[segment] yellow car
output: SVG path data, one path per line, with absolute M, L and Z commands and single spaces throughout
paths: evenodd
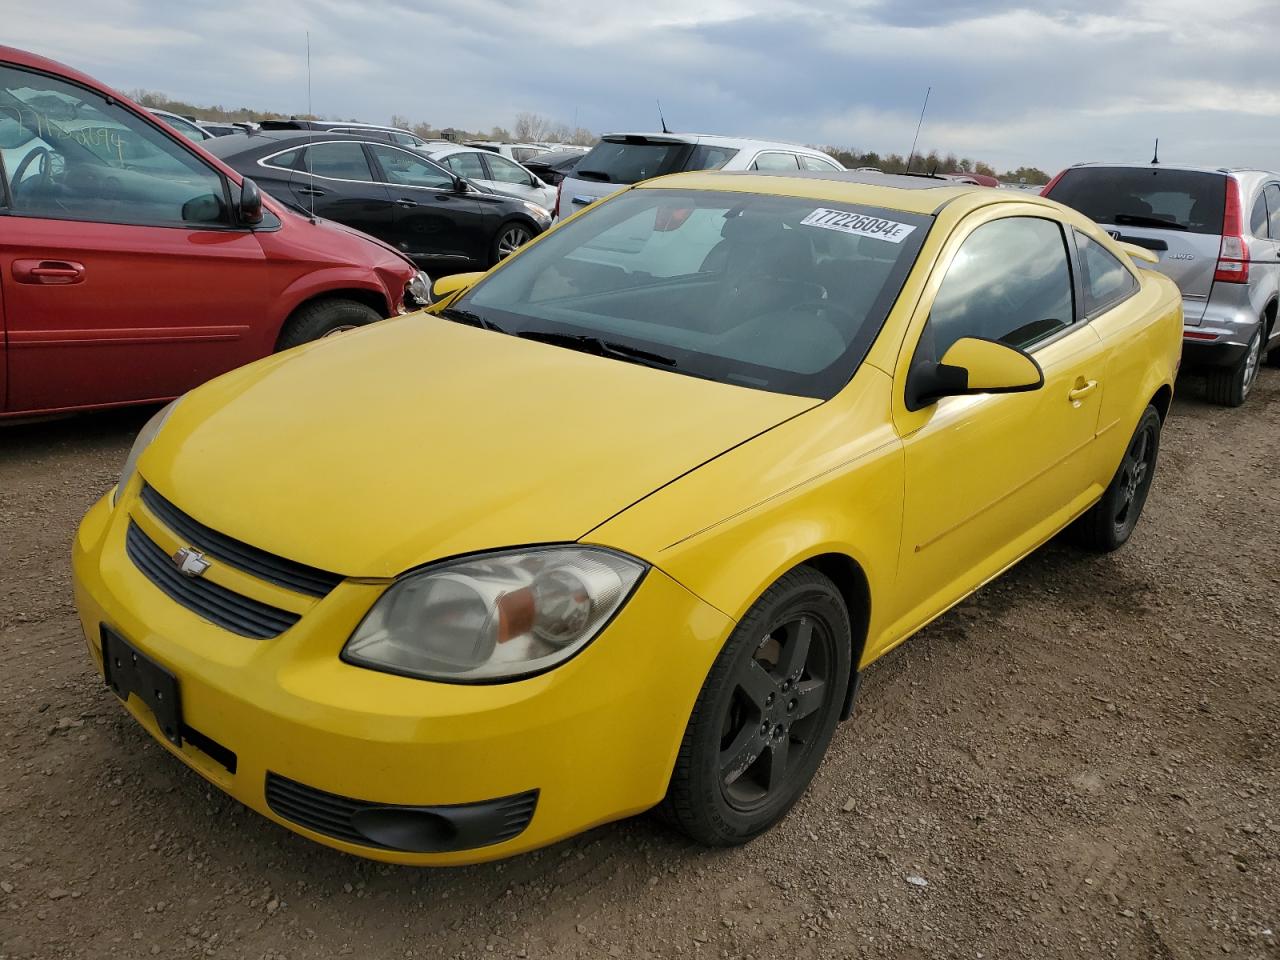
M 456 864 L 506 857 L 661 804 L 672 822 L 705 845 L 741 844 L 777 823 L 807 787 L 867 665 L 1067 526 L 1089 548 L 1114 550 L 1131 535 L 1148 493 L 1181 350 L 1179 290 L 1078 213 L 1037 197 L 926 178 L 840 173 L 775 175 L 696 173 L 649 181 L 584 210 L 487 273 L 439 281 L 432 309 L 276 355 L 212 381 L 161 411 L 139 436 L 118 486 L 83 519 L 73 550 L 77 602 L 91 656 L 129 712 L 174 755 L 241 802 L 304 836 L 354 854 L 403 864 Z

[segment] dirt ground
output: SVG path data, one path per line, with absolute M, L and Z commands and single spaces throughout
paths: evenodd
M 1208 407 L 1195 378 L 1185 378 L 1166 429 L 1156 484 L 1134 541 L 1116 555 L 1098 559 L 1052 543 L 869 670 L 854 720 L 842 726 L 811 790 L 779 828 L 743 849 L 707 853 L 643 816 L 502 864 L 440 871 L 377 866 L 307 842 L 229 801 L 164 753 L 125 715 L 90 667 L 72 607 L 67 555 L 75 523 L 113 479 L 145 411 L 0 428 L 0 958 L 332 958 L 488 957 L 883 958 L 1125 957 L 1194 960 L 1221 956 L 1280 957 L 1280 548 L 1280 371 L 1267 369 L 1245 409 Z

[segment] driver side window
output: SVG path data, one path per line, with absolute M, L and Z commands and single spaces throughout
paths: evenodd
M 0 67 L 0 143 L 13 215 L 32 217 L 161 226 L 215 225 L 230 222 L 223 178 L 151 123 L 95 93 L 62 80 L 9 67 Z
M 939 361 L 956 341 L 966 336 L 995 341 L 1025 350 L 1074 323 L 1075 313 L 1072 277 L 1063 231 L 1056 221 L 1029 217 L 1013 217 L 982 224 L 966 238 L 951 263 L 935 299 L 915 359 Z

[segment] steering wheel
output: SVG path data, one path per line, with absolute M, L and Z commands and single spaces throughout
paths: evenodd
M 38 146 L 29 152 L 18 165 L 11 179 L 11 183 L 15 192 L 22 186 L 24 175 L 33 162 L 38 158 L 40 163 L 37 181 L 40 186 L 48 185 L 51 181 L 52 164 L 50 151 L 45 146 Z

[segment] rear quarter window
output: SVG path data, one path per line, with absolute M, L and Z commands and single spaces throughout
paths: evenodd
M 1052 199 L 1074 208 L 1097 222 L 1159 229 L 1164 228 L 1197 233 L 1220 234 L 1222 230 L 1226 186 L 1223 174 L 1156 167 L 1083 167 L 1067 170 L 1049 194 Z

